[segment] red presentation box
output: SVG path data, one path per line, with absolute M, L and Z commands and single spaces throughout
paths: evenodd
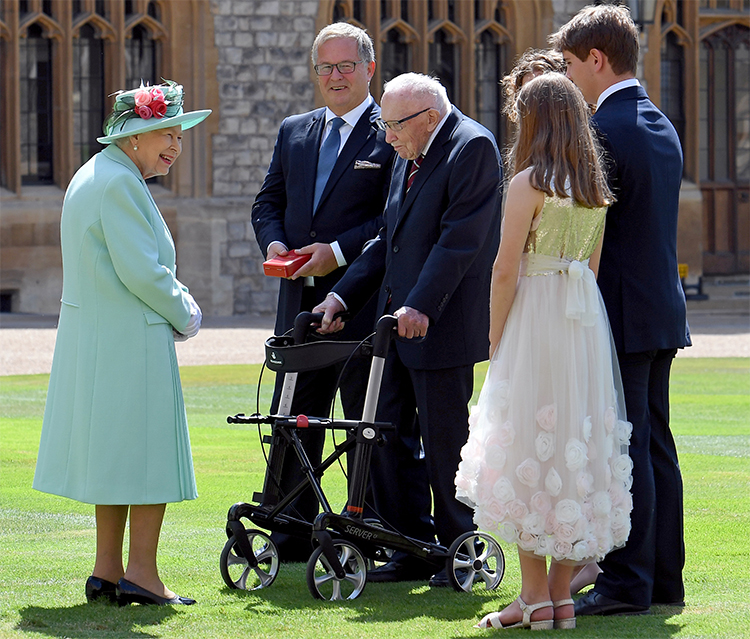
M 283 277 L 288 277 L 295 273 L 297 270 L 311 258 L 311 254 L 297 254 L 294 250 L 290 250 L 286 256 L 278 256 L 263 263 L 264 273 L 266 276 Z

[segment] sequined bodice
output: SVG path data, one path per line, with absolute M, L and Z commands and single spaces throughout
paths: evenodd
M 601 236 L 606 214 L 606 207 L 590 209 L 575 204 L 572 199 L 545 196 L 545 204 L 540 214 L 535 218 L 524 249 L 525 253 L 545 255 L 581 261 L 587 259 L 595 249 Z

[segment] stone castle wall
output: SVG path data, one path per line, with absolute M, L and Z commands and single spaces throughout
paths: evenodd
M 206 206 L 205 215 L 194 221 L 202 229 L 188 234 L 195 239 L 183 247 L 185 251 L 199 250 L 195 243 L 205 242 L 210 234 L 214 256 L 209 258 L 214 288 L 219 277 L 219 290 L 206 291 L 212 299 L 213 314 L 275 313 L 278 281 L 262 274 L 262 257 L 250 221 L 251 207 L 268 168 L 279 126 L 285 117 L 313 109 L 316 90 L 311 78 L 310 49 L 314 38 L 318 4 L 317 0 L 276 1 L 248 0 L 212 0 L 215 44 L 218 51 L 217 75 L 221 116 L 219 134 L 213 136 L 213 197 L 201 204 Z

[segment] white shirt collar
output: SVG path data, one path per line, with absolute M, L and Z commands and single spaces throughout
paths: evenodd
M 419 153 L 425 157 L 433 141 L 441 129 L 445 122 L 445 121 L 452 111 L 452 106 L 445 115 L 441 119 L 438 123 L 435 129 L 432 133 L 421 153 Z
M 373 100 L 372 96 L 368 93 L 364 101 L 359 105 L 342 116 L 340 116 L 352 129 L 357 123 L 364 112 L 366 110 Z M 327 127 L 331 120 L 337 117 L 330 108 L 326 107 L 325 115 Z
M 621 81 L 610 86 L 601 93 L 597 101 L 596 108 L 598 110 L 607 97 L 620 90 L 631 87 L 640 86 L 639 82 L 636 78 L 632 78 Z

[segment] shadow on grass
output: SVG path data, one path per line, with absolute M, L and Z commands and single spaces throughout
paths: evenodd
M 457 622 L 467 630 L 452 635 L 452 639 L 464 639 L 478 636 L 471 628 L 488 610 L 488 601 L 492 602 L 491 609 L 502 608 L 516 597 L 505 588 L 492 592 L 476 587 L 471 595 L 456 592 L 451 589 L 432 589 L 419 582 L 405 582 L 393 584 L 368 584 L 361 596 L 352 601 L 323 601 L 312 598 L 306 587 L 297 580 L 294 584 L 253 591 L 245 591 L 222 588 L 221 593 L 244 602 L 246 610 L 267 616 L 277 614 L 280 618 L 293 611 L 304 615 L 307 611 L 340 610 L 346 623 L 379 624 L 407 622 L 418 617 L 438 622 Z M 599 639 L 603 637 L 629 637 L 641 639 L 668 639 L 679 634 L 684 627 L 678 618 L 683 609 L 655 605 L 650 615 L 633 616 L 585 617 L 579 618 L 576 634 L 577 639 Z M 557 630 L 539 636 L 558 636 Z M 520 636 L 525 636 L 525 629 L 514 631 Z
M 337 608 L 348 612 L 346 621 L 366 623 L 379 622 L 383 623 L 406 621 L 418 616 L 430 618 L 441 621 L 473 620 L 481 611 L 488 598 L 497 596 L 484 590 L 481 595 L 468 595 L 445 588 L 431 589 L 422 582 L 403 582 L 391 584 L 368 584 L 362 594 L 355 600 L 327 601 L 313 598 L 305 584 L 298 581 L 292 584 L 275 584 L 272 588 L 250 591 L 235 590 L 227 588 L 222 589 L 222 593 L 246 602 L 245 609 L 249 611 L 262 610 L 264 615 L 273 614 L 276 609 L 279 615 L 287 614 L 289 610 L 301 611 Z
M 83 604 L 67 607 L 52 607 L 28 606 L 19 610 L 21 620 L 15 629 L 27 632 L 34 632 L 48 636 L 75 639 L 87 639 L 98 636 L 114 636 L 150 638 L 160 636 L 144 630 L 142 626 L 156 626 L 177 613 L 172 607 L 134 605 L 120 608 L 116 606 L 98 602 L 93 604 Z

